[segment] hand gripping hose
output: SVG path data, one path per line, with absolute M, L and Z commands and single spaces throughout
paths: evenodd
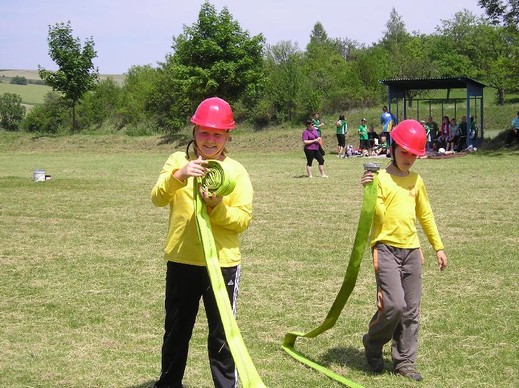
M 377 197 L 377 183 L 378 177 L 375 173 L 373 182 L 365 187 L 362 206 L 359 221 L 351 254 L 343 282 L 338 294 L 323 323 L 319 326 L 305 334 L 298 332 L 290 332 L 286 334 L 282 346 L 282 348 L 295 359 L 311 367 L 324 374 L 330 378 L 350 387 L 357 388 L 363 387 L 308 359 L 294 349 L 295 342 L 298 337 L 313 338 L 326 331 L 334 326 L 352 291 L 355 285 L 362 259 L 368 239 L 374 214 L 375 205 Z
M 236 184 L 228 167 L 215 160 L 209 160 L 207 165 L 208 171 L 205 176 L 194 180 L 194 203 L 197 227 L 200 241 L 203 248 L 206 264 L 211 284 L 223 325 L 226 336 L 241 382 L 245 388 L 256 388 L 265 387 L 255 368 L 244 343 L 233 313 L 219 263 L 209 217 L 205 203 L 201 198 L 198 190 L 199 186 L 207 187 L 210 192 L 220 196 L 229 195 L 233 190 Z

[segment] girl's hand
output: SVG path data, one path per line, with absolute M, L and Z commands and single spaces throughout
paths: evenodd
M 211 210 L 216 207 L 216 206 L 222 202 L 223 197 L 219 196 L 218 196 L 214 193 L 210 193 L 208 189 L 205 187 L 200 186 L 199 188 L 199 192 L 202 199 L 206 204 L 209 209 L 210 210 Z
M 373 182 L 374 178 L 374 176 L 373 172 L 367 171 L 365 171 L 360 180 L 361 183 L 364 187 L 369 184 Z
M 438 267 L 440 271 L 443 271 L 447 266 L 447 258 L 445 252 L 442 250 L 440 250 L 436 252 L 436 254 L 438 263 Z
M 173 175 L 177 180 L 184 181 L 190 177 L 201 177 L 207 172 L 207 168 L 204 166 L 208 163 L 199 155 L 198 159 L 189 161 L 188 163 L 178 170 L 175 171 Z

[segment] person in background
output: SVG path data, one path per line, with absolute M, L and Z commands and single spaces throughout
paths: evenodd
M 456 122 L 456 120 L 453 116 L 450 121 L 450 134 L 448 138 L 447 137 L 447 142 L 446 151 L 455 151 L 455 146 L 459 141 L 459 128 Z
M 423 258 L 416 226 L 416 220 L 420 222 L 423 231 L 435 251 L 439 270 L 443 271 L 447 265 L 447 259 L 442 241 L 437 229 L 425 185 L 420 175 L 410 170 L 418 157 L 425 155 L 426 134 L 421 124 L 415 120 L 404 120 L 392 130 L 391 149 L 392 160 L 387 167 L 378 173 L 378 193 L 371 233 L 371 245 L 377 288 L 377 309 L 369 324 L 368 331 L 362 338 L 367 362 L 374 372 L 381 373 L 384 369 L 382 350 L 385 344 L 392 341 L 392 354 L 393 368 L 396 374 L 418 381 L 422 381 L 422 376 L 417 370 L 415 364 L 417 355 L 420 305 L 422 290 L 422 268 Z M 365 171 L 361 178 L 361 184 L 365 186 L 373 182 L 374 172 Z
M 437 141 L 437 138 L 439 129 L 438 124 L 434 121 L 432 116 L 429 116 L 427 122 L 424 126 L 426 130 L 427 136 L 427 145 L 426 149 L 427 151 L 436 150 L 436 152 L 439 147 L 434 145 Z
M 447 144 L 447 140 L 450 135 L 450 121 L 448 116 L 443 116 L 442 119 L 442 123 L 440 127 L 440 132 L 437 138 L 438 144 L 438 148 L 443 148 L 445 149 Z
M 321 136 L 322 138 L 322 132 L 321 128 L 325 125 L 324 124 L 320 119 L 320 116 L 318 112 L 315 112 L 312 119 L 314 127 L 316 128 L 320 138 Z
M 336 123 L 336 135 L 338 143 L 337 150 L 337 156 L 342 158 L 346 157 L 345 149 L 346 145 L 346 137 L 348 129 L 344 114 L 341 114 L 338 119 Z
M 374 153 L 375 148 L 378 144 L 380 139 L 378 134 L 375 132 L 373 124 L 369 126 L 368 135 L 369 144 L 370 146 L 369 151 L 369 155 L 375 154 Z
M 392 115 L 388 110 L 387 106 L 383 106 L 382 109 L 382 113 L 380 117 L 380 123 L 382 124 L 382 128 L 381 135 L 385 135 L 388 140 L 390 138 L 389 135 L 394 124 Z
M 360 149 L 363 156 L 367 156 L 369 152 L 370 147 L 368 131 L 366 125 L 366 119 L 362 117 L 361 122 L 361 123 L 358 128 L 359 142 L 359 149 Z
M 307 160 L 306 169 L 308 178 L 313 178 L 312 169 L 312 165 L 314 158 L 318 163 L 318 167 L 321 177 L 328 178 L 324 171 L 324 165 L 325 161 L 320 149 L 321 138 L 312 120 L 306 120 L 306 127 L 302 134 L 302 140 L 304 144 L 304 152 Z
M 377 155 L 386 155 L 389 147 L 388 144 L 387 140 L 385 136 L 381 136 L 380 139 L 379 144 L 375 147 L 374 152 Z
M 459 139 L 455 151 L 461 151 L 466 147 L 468 130 L 468 123 L 465 115 L 463 115 L 459 124 L 458 123 L 458 127 Z
M 208 346 L 209 362 L 214 386 L 222 388 L 237 387 L 238 378 L 234 361 L 227 340 L 205 263 L 205 255 L 199 240 L 195 217 L 193 185 L 194 179 L 204 176 L 208 159 L 218 160 L 232 172 L 236 186 L 232 193 L 223 197 L 212 194 L 205 188 L 200 187 L 199 194 L 207 207 L 222 273 L 231 305 L 235 312 L 237 294 L 240 277 L 240 262 L 239 235 L 249 227 L 252 215 L 253 188 L 247 171 L 241 164 L 227 155 L 226 146 L 230 138 L 230 131 L 235 128 L 232 110 L 227 102 L 217 97 L 202 100 L 191 119 L 193 125 L 193 139 L 188 145 L 186 153 L 176 152 L 169 156 L 151 193 L 151 200 L 156 207 L 169 206 L 170 214 L 164 257 L 167 263 L 165 299 L 165 315 L 161 375 L 154 388 L 181 387 L 187 360 L 189 344 L 199 307 L 199 301 L 203 299 L 208 325 Z
M 505 142 L 505 146 L 508 147 L 512 144 L 515 139 L 519 144 L 519 110 L 516 117 L 512 120 L 512 122 L 511 127 L 506 140 Z

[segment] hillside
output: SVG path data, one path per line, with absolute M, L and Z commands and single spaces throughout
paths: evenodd
M 0 81 L 5 83 L 9 83 L 11 78 L 16 77 L 14 76 L 24 77 L 28 80 L 40 80 L 40 78 L 37 70 L 12 69 L 0 69 Z M 124 81 L 125 74 L 100 74 L 100 79 L 104 79 L 111 78 L 121 85 Z
M 507 95 L 508 104 L 499 107 L 495 103 L 495 89 L 488 87 L 484 90 L 484 115 L 485 123 L 484 136 L 486 140 L 497 138 L 502 142 L 500 133 L 509 128 L 511 120 L 519 109 L 518 103 L 519 95 Z M 14 85 L 9 83 L 12 77 L 18 76 L 35 81 L 40 80 L 37 70 L 9 69 L 0 69 L 0 96 L 4 93 L 14 93 L 21 96 L 23 104 L 29 109 L 43 102 L 44 96 L 52 89 L 48 86 L 35 84 L 23 85 Z M 379 121 L 381 105 L 367 108 L 358 109 L 330 114 L 323 114 L 322 119 L 327 124 L 325 128 L 331 134 L 334 130 L 334 125 L 339 113 L 344 113 L 348 122 L 352 143 L 356 138 L 356 129 L 362 117 L 366 117 L 369 124 L 374 124 L 375 131 L 379 131 Z M 414 103 L 413 107 L 408 108 L 408 117 L 425 120 L 430 113 L 437 122 L 441 122 L 441 118 L 444 114 L 450 117 L 455 116 L 459 121 L 464 109 L 463 104 L 459 105 L 436 103 L 431 105 Z M 445 91 L 430 91 L 423 97 L 432 98 L 445 98 Z M 104 74 L 99 77 L 105 79 L 110 77 L 120 84 L 124 82 L 124 74 L 111 75 Z M 294 129 L 300 126 L 284 124 L 275 128 L 276 132 L 285 132 L 289 128 Z M 457 90 L 452 93 L 451 97 L 463 98 L 464 90 Z

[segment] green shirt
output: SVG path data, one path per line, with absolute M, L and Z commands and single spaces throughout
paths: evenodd
M 321 128 L 320 130 L 321 123 L 320 119 L 313 118 L 312 120 L 313 122 L 314 127 L 317 129 L 319 136 L 321 136 Z
M 369 140 L 369 134 L 368 136 L 367 126 L 365 125 L 361 125 L 358 127 L 359 139 L 360 140 Z
M 347 126 L 347 121 L 345 120 L 338 120 L 338 121 L 336 124 L 336 134 L 341 135 L 346 135 L 348 131 Z

